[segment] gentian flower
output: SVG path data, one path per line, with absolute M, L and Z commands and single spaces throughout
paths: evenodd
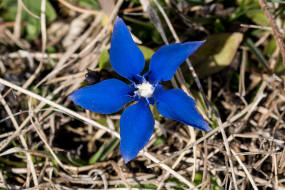
M 88 110 L 104 114 L 111 114 L 120 110 L 127 104 L 131 102 L 137 102 L 125 109 L 121 116 L 120 123 L 120 135 L 121 139 L 120 146 L 120 152 L 126 163 L 136 157 L 139 152 L 148 142 L 152 134 L 154 127 L 154 119 L 150 109 L 149 104 L 157 106 L 159 112 L 165 117 L 179 121 L 184 124 L 189 125 L 201 130 L 206 131 L 212 130 L 197 110 L 195 101 L 184 92 L 179 89 L 164 90 L 160 82 L 170 80 L 173 76 L 177 69 L 186 59 L 190 55 L 198 49 L 205 41 L 200 41 L 172 44 L 161 47 L 151 58 L 148 72 L 142 75 L 145 64 L 144 56 L 133 40 L 129 31 L 122 19 L 118 17 L 114 25 L 111 43 L 110 54 L 110 61 L 113 68 L 117 73 L 131 82 L 131 84 L 127 84 L 117 79 L 108 79 L 93 85 L 81 88 L 69 96 L 74 103 Z

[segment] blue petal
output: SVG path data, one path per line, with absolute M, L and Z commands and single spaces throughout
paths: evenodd
M 123 108 L 125 104 L 131 101 L 131 97 L 128 95 L 133 91 L 128 85 L 121 81 L 116 79 L 109 79 L 93 85 L 81 88 L 70 95 L 69 98 L 73 100 L 74 103 L 82 107 L 91 111 L 98 112 L 104 114 L 110 114 L 118 111 Z
M 145 76 L 147 77 L 149 81 L 154 82 L 167 81 L 171 79 L 178 68 L 187 58 L 189 56 L 197 50 L 205 41 L 199 41 L 195 42 L 177 43 L 176 44 L 166 45 L 160 48 L 152 57 L 150 61 L 150 66 L 148 74 Z
M 116 23 L 114 24 L 114 28 L 111 42 L 110 57 L 110 61 L 113 68 L 117 73 L 126 78 L 132 81 L 134 81 L 134 77 L 137 77 L 142 71 L 144 67 L 145 63 L 143 54 L 134 42 L 129 31 L 127 27 L 121 18 L 117 17 Z
M 188 125 L 192 126 L 201 130 L 207 131 L 211 130 L 211 129 L 208 124 L 203 118 L 197 110 L 195 101 L 180 89 L 174 89 L 170 90 L 162 90 L 156 93 L 155 96 L 157 104 L 157 107 L 160 113 L 165 117 L 176 120 Z
M 144 147 L 148 142 L 153 132 L 154 124 L 154 120 L 148 104 L 143 100 L 127 108 L 123 113 L 120 120 L 120 134 L 121 138 L 120 149 L 121 155 L 123 156 L 125 163 L 126 163 L 135 158 L 140 150 L 144 148 Z

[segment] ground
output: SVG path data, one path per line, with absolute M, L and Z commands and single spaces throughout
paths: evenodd
M 284 23 L 284 2 L 280 0 L 271 1 L 259 0 L 118 0 L 0 0 L 0 172 L 0 189 L 171 189 L 285 189 L 285 115 L 284 73 L 285 69 Z M 119 152 L 119 121 L 122 111 L 109 115 L 103 115 L 87 111 L 72 103 L 68 96 L 81 87 L 96 83 L 109 78 L 121 78 L 110 66 L 109 53 L 113 24 L 118 15 L 125 21 L 148 63 L 153 53 L 164 44 L 180 42 L 206 40 L 205 44 L 182 65 L 171 81 L 165 83 L 166 88 L 178 87 L 182 89 L 197 101 L 197 107 L 213 130 L 206 133 L 161 116 L 155 107 L 151 108 L 155 118 L 155 129 L 150 141 L 137 158 L 125 164 Z

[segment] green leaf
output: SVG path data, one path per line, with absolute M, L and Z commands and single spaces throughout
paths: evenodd
M 163 43 L 162 39 L 159 33 L 152 23 L 150 22 L 140 21 L 142 20 L 131 18 L 133 17 L 124 16 L 123 18 L 125 22 L 126 22 L 128 26 L 131 26 L 131 32 L 141 40 L 143 41 L 147 41 L 151 40 L 156 43 L 159 44 Z
M 78 167 L 88 165 L 88 164 L 89 163 L 84 160 L 76 158 L 70 158 L 70 162 L 73 163 L 71 164 Z
M 196 69 L 199 77 L 204 77 L 209 76 L 220 71 L 231 63 L 234 57 L 243 38 L 243 33 L 222 33 L 220 34 L 215 34 L 208 37 L 206 41 L 190 58 L 191 61 Z
M 154 147 L 165 144 L 166 140 L 165 138 L 160 137 L 158 138 L 157 138 L 153 144 Z
M 216 181 L 216 177 L 214 176 L 210 176 L 211 188 L 211 189 L 216 190 L 221 190 L 221 189 L 218 185 Z M 195 175 L 194 180 L 194 184 L 197 185 L 201 184 L 203 179 L 203 176 L 201 172 L 197 172 Z
M 249 18 L 254 22 L 259 25 L 264 26 L 268 26 L 269 24 L 268 20 L 266 16 L 262 10 L 258 9 L 259 10 L 251 10 L 246 13 L 246 16 Z
M 101 54 L 99 60 L 99 67 L 100 69 L 104 69 L 109 67 L 111 66 L 110 63 L 110 57 L 107 49 L 103 49 L 101 52 Z
M 157 186 L 154 184 L 135 184 L 130 186 L 132 187 L 130 188 L 143 189 L 157 189 Z
M 72 0 L 72 3 L 79 3 L 80 6 L 84 6 L 90 9 L 90 8 L 93 9 L 100 9 L 100 6 L 98 2 L 96 1 L 98 0 Z
M 99 160 L 103 153 L 105 148 L 105 147 L 104 143 L 99 149 L 89 160 L 89 164 L 91 165 L 95 163 Z
M 34 39 L 37 35 L 39 33 L 40 27 L 35 24 L 33 24 L 27 23 L 26 28 L 27 34 L 27 38 L 30 40 Z
M 35 1 L 36 0 L 23 0 L 23 2 L 28 9 L 35 14 L 40 17 L 41 11 L 41 2 L 43 1 L 39 0 Z M 45 11 L 47 21 L 51 21 L 55 19 L 56 19 L 56 13 L 54 9 L 48 0 L 47 2 L 46 0 L 46 13 Z M 37 19 L 33 17 L 23 9 L 24 13 L 23 13 L 26 19 L 28 20 L 33 19 Z M 38 18 L 37 20 L 39 20 Z
M 237 4 L 239 4 L 241 6 L 247 6 L 254 5 L 258 5 L 258 1 L 256 0 L 237 0 Z
M 1 157 L 0 158 L 0 163 L 4 163 L 5 165 L 17 167 L 21 168 L 22 167 L 26 167 L 26 163 L 24 162 L 16 161 L 12 161 L 12 160 Z
M 225 32 L 225 29 L 223 24 L 220 19 L 216 19 L 215 21 L 214 32 L 216 33 L 220 33 Z
M 53 46 L 49 46 L 46 48 L 46 52 L 49 53 L 56 53 L 56 50 Z
M 32 16 L 24 9 L 22 9 L 22 23 L 26 23 L 26 25 L 23 25 L 25 30 L 27 39 L 32 40 L 36 39 L 39 33 L 41 28 L 40 19 L 36 18 Z M 1 8 L 3 8 L 3 11 L 1 11 L 0 16 L 4 18 L 4 21 L 15 21 L 17 13 L 17 0 L 3 0 L 0 4 Z M 41 0 L 23 0 L 24 5 L 34 14 L 40 17 L 41 11 Z M 50 22 L 56 19 L 57 15 L 55 9 L 54 9 L 49 1 L 46 1 L 46 9 L 45 13 L 47 22 Z
M 111 139 L 111 140 L 106 147 L 105 151 L 103 152 L 101 157 L 100 157 L 99 161 L 104 161 L 107 157 L 119 144 L 120 140 L 116 138 L 115 138 Z
M 277 47 L 277 43 L 275 39 L 273 39 L 275 38 L 271 39 L 265 47 L 264 51 L 264 55 L 265 54 L 269 56 L 272 56 L 275 51 Z
M 153 114 L 154 119 L 157 120 L 161 120 L 162 117 L 161 116 L 158 110 L 157 105 L 157 104 L 152 105 L 154 106 L 150 106 L 151 110 Z
M 269 65 L 268 65 L 267 61 L 261 51 L 258 49 L 250 38 L 246 38 L 245 42 L 248 47 L 249 47 L 252 52 L 257 58 L 266 68 L 270 69 Z
M 278 60 L 278 61 L 275 67 L 274 71 L 280 75 L 284 75 L 285 73 L 285 69 L 284 65 L 282 61 L 282 59 Z
M 27 27 L 26 32 L 27 30 L 27 37 L 29 40 L 33 40 L 37 38 L 37 37 L 40 32 L 41 28 L 40 19 L 35 18 L 28 13 L 23 9 L 23 16 L 22 21 L 26 21 L 28 24 L 30 28 Z M 38 16 L 40 16 L 41 12 L 41 0 L 33 1 L 35 0 L 23 0 L 23 2 L 28 9 L 32 12 Z M 46 18 L 48 22 L 52 21 L 57 18 L 55 17 L 57 16 L 55 11 L 49 1 L 47 1 L 46 4 Z M 33 25 L 32 30 L 31 29 L 31 25 Z
M 267 26 L 269 25 L 269 23 L 263 11 L 261 9 L 258 0 L 237 0 L 237 3 L 239 6 L 234 13 L 233 17 L 236 18 L 242 15 L 245 15 L 258 25 Z
M 194 181 L 195 185 L 198 185 L 202 183 L 202 173 L 199 172 L 195 174 Z
M 46 4 L 46 13 L 47 21 L 50 22 L 56 19 L 57 17 L 56 11 L 55 10 L 49 1 L 47 1 Z
M 280 3 L 284 4 L 284 0 L 266 0 L 267 2 L 272 3 Z
M 154 50 L 152 50 L 152 49 L 145 46 L 139 45 L 139 47 L 143 54 L 146 61 L 149 61 L 153 54 L 154 54 Z
M 17 12 L 17 0 L 4 0 L 1 5 L 1 8 L 3 8 L 3 11 L 1 12 L 1 16 L 4 20 L 5 21 L 15 21 L 16 16 Z

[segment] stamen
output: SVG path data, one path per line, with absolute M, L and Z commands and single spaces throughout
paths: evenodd
M 135 94 L 140 95 L 138 96 L 143 97 L 148 98 L 152 96 L 155 89 L 153 85 L 146 81 L 140 84 L 135 86 L 138 89 L 135 92 Z

